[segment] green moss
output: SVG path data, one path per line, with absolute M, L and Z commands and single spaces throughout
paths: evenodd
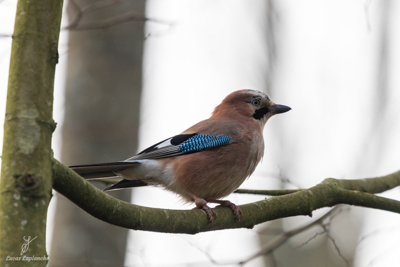
M 62 1 L 56 0 L 32 0 L 18 2 L 12 45 L 5 120 L 0 188 L 0 259 L 3 266 L 20 266 L 24 263 L 20 261 L 7 261 L 7 257 L 20 256 L 21 248 L 27 237 L 35 238 L 29 246 L 25 256 L 37 256 L 42 257 L 46 255 L 45 238 L 47 209 L 51 197 L 52 179 L 52 162 L 51 139 L 55 124 L 52 118 L 54 76 L 57 59 L 57 46 L 61 21 Z M 28 266 L 45 266 L 47 261 L 30 261 Z

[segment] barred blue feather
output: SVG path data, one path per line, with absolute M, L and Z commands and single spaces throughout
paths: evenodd
M 227 135 L 222 134 L 222 135 L 215 136 L 209 135 L 204 135 L 198 134 L 188 139 L 181 144 L 178 148 L 179 151 L 184 152 L 195 152 L 203 150 L 208 148 L 220 146 L 228 144 L 232 141 L 232 138 Z

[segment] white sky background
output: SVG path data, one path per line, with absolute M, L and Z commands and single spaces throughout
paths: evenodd
M 295 0 L 279 0 L 276 7 L 277 21 L 278 64 L 276 64 L 272 98 L 275 102 L 291 106 L 293 110 L 288 113 L 274 117 L 267 125 L 265 130 L 266 152 L 263 162 L 251 179 L 245 182 L 243 188 L 275 188 L 280 185 L 276 178 L 280 171 L 296 185 L 305 188 L 315 185 L 326 177 L 357 178 L 388 174 L 399 169 L 400 133 L 399 91 L 400 77 L 396 71 L 400 66 L 400 2 L 391 0 L 389 91 L 390 96 L 380 127 L 385 138 L 380 142 L 369 119 L 383 109 L 375 103 L 376 72 L 379 30 L 379 1 Z M 241 0 L 148 0 L 148 17 L 174 22 L 175 26 L 168 30 L 166 26 L 152 23 L 147 25 L 147 31 L 150 35 L 145 44 L 145 70 L 140 149 L 180 132 L 210 115 L 213 109 L 228 93 L 243 88 L 264 89 L 267 55 L 263 33 L 265 2 L 260 0 L 245 1 Z M 215 259 L 225 262 L 239 261 L 258 249 L 256 231 L 236 230 L 200 234 L 195 236 L 162 234 L 131 231 L 127 262 L 128 266 L 193 264 L 190 266 L 205 266 L 209 259 L 199 250 L 208 250 Z M 352 219 L 364 218 L 363 230 L 357 250 L 356 266 L 398 266 L 400 215 L 387 212 L 353 208 Z M 192 208 L 181 204 L 177 197 L 160 189 L 149 188 L 134 191 L 134 203 L 161 208 Z M 66 32 L 63 31 L 60 42 L 60 63 L 57 68 L 54 115 L 56 122 L 61 123 L 62 113 L 63 67 L 66 57 Z M 4 110 L 11 38 L 0 38 L 0 110 Z M 0 34 L 11 34 L 15 12 L 15 0 L 0 1 Z M 239 205 L 263 198 L 233 195 L 228 198 Z M 286 227 L 307 223 L 309 218 L 298 217 L 286 221 Z M 53 147 L 58 156 L 59 131 L 55 131 Z M 399 199 L 400 191 L 395 189 L 383 196 Z M 256 260 L 247 266 L 261 266 L 262 261 Z M 337 239 L 339 246 L 353 240 Z M 295 245 L 304 242 L 304 238 L 292 241 Z M 0 117 L 2 126 L 4 116 Z

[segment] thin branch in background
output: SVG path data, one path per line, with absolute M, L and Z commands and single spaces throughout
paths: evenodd
M 350 264 L 349 260 L 346 259 L 341 252 L 335 240 L 331 234 L 329 230 L 329 226 L 330 227 L 333 220 L 336 216 L 343 213 L 343 211 L 347 210 L 348 212 L 350 209 L 350 207 L 347 207 L 346 209 L 342 207 L 341 209 L 331 216 L 329 221 L 327 223 L 323 223 L 323 221 L 320 225 L 324 231 L 319 233 L 318 233 L 307 241 L 298 247 L 299 248 L 308 243 L 313 239 L 320 235 L 327 234 L 327 238 L 331 241 L 340 258 L 342 258 L 346 264 L 346 266 L 350 266 Z
M 241 189 L 238 189 L 232 193 L 248 194 L 263 195 L 272 196 L 276 196 L 285 195 L 297 192 L 301 190 L 259 190 Z
M 185 241 L 191 246 L 195 248 L 205 255 L 211 263 L 215 264 L 216 265 L 232 265 L 232 262 L 228 262 L 224 263 L 220 262 L 213 258 L 213 257 L 210 252 L 210 248 L 202 249 L 201 247 L 194 243 L 192 239 L 187 239 L 186 237 Z
M 145 252 L 145 248 L 144 247 L 136 248 L 138 249 L 128 247 L 126 251 L 126 253 L 132 256 L 134 256 L 141 260 L 141 266 L 149 266 L 149 264 L 146 260 Z M 131 266 L 137 266 L 135 265 L 123 265 L 128 267 Z
M 325 229 L 324 231 L 316 233 L 315 234 L 315 235 L 310 238 L 306 241 L 302 243 L 302 244 L 297 247 L 298 248 L 300 248 L 308 244 L 313 240 L 317 238 L 319 236 L 326 234 L 326 233 Z
M 149 21 L 158 23 L 165 24 L 172 26 L 172 23 L 160 20 L 148 18 L 141 14 L 133 10 L 127 12 L 121 15 L 114 16 L 104 20 L 99 21 L 85 22 L 81 22 L 82 18 L 87 14 L 96 10 L 112 6 L 127 1 L 125 0 L 113 0 L 98 2 L 89 5 L 83 8 L 79 7 L 75 0 L 70 0 L 71 7 L 74 8 L 77 14 L 70 24 L 70 25 L 64 28 L 68 30 L 85 30 L 102 29 L 110 27 L 127 22 L 132 21 L 142 21 L 144 22 Z
M 118 3 L 127 2 L 127 0 L 112 0 L 108 1 L 102 1 L 96 2 L 92 4 L 85 6 L 87 7 L 82 8 L 82 12 L 89 13 L 95 10 L 103 8 L 112 6 L 118 4 Z M 76 0 L 71 0 L 74 1 Z
M 271 93 L 275 90 L 274 83 L 276 78 L 275 71 L 277 60 L 278 55 L 277 50 L 278 45 L 276 36 L 277 30 L 279 33 L 279 29 L 277 26 L 278 17 L 278 13 L 276 10 L 276 4 L 274 0 L 269 0 L 265 2 L 267 6 L 266 9 L 266 34 L 263 35 L 266 37 L 266 42 L 268 57 L 268 65 L 265 77 L 265 80 L 267 92 Z
M 281 167 L 279 166 L 278 165 L 279 171 L 278 179 L 282 182 L 281 183 L 285 184 L 289 184 L 294 186 L 299 189 L 301 188 L 300 186 L 290 180 L 288 176 L 285 175 Z
M 383 266 L 382 263 L 383 262 L 389 262 L 388 259 L 391 255 L 390 253 L 396 253 L 397 256 L 398 252 L 398 242 L 395 241 L 397 240 L 391 240 L 391 242 L 395 246 L 390 248 L 385 247 L 385 249 L 381 250 L 379 250 L 379 253 L 375 254 L 373 258 L 370 260 L 369 260 L 367 265 L 365 265 L 365 267 L 369 267 L 370 266 L 374 267 L 379 266 Z M 393 264 L 389 266 L 394 266 Z M 384 266 L 388 266 L 387 264 Z M 397 260 L 398 261 L 393 261 L 395 262 L 399 261 Z
M 99 21 L 80 23 L 70 26 L 66 27 L 66 29 L 73 30 L 85 30 L 102 29 L 106 28 L 127 22 L 132 21 L 155 21 L 145 17 L 141 14 L 139 14 L 135 11 L 129 11 L 127 13 L 107 19 Z
M 282 232 L 278 235 L 270 242 L 264 246 L 256 253 L 252 256 L 238 263 L 239 266 L 243 266 L 252 260 L 261 256 L 269 257 L 271 262 L 271 266 L 277 266 L 277 261 L 274 256 L 273 252 L 286 242 L 289 239 L 317 225 L 319 225 L 323 228 L 323 232 L 318 233 L 302 244 L 297 248 L 299 248 L 307 244 L 318 236 L 328 233 L 328 237 L 333 244 L 340 257 L 345 261 L 347 266 L 351 263 L 344 257 L 336 243 L 333 237 L 329 234 L 329 230 L 328 228 L 332 221 L 335 216 L 343 211 L 343 207 L 337 206 L 318 219 L 304 226 L 291 230 L 287 232 Z M 218 265 L 231 265 L 235 263 L 229 262 L 222 262 L 218 261 L 210 255 L 209 249 L 204 250 L 195 244 L 190 240 L 186 240 L 189 244 L 197 249 L 203 253 L 207 256 L 211 263 Z M 329 217 L 329 222 L 324 224 L 324 220 L 328 219 Z
M 287 232 L 283 232 L 277 236 L 270 242 L 264 246 L 256 253 L 250 257 L 245 260 L 240 262 L 241 267 L 242 266 L 247 263 L 256 258 L 261 256 L 270 254 L 282 245 L 289 239 L 300 233 L 301 233 L 316 225 L 321 225 L 325 219 L 331 216 L 336 212 L 341 209 L 339 208 L 341 207 L 337 206 L 318 219 L 307 225 L 291 230 Z
M 360 240 L 357 242 L 357 246 L 360 246 L 361 244 L 362 243 L 370 238 L 375 236 L 379 236 L 381 234 L 398 232 L 399 230 L 399 228 L 397 224 L 394 225 L 389 227 L 380 228 L 370 232 L 362 236 Z
M 278 262 L 276 258 L 273 253 L 268 253 L 265 255 L 270 261 L 270 266 L 272 267 L 276 267 L 278 266 Z M 243 266 L 243 264 L 242 264 L 239 266 Z
M 75 0 L 70 0 L 69 2 L 71 7 L 77 12 L 76 16 L 72 21 L 69 26 L 65 27 L 65 29 L 67 29 L 71 28 L 76 27 L 81 19 L 83 14 L 82 11 L 79 6 L 76 2 Z
M 157 31 L 150 32 L 145 35 L 144 40 L 146 40 L 151 37 L 156 37 L 156 38 L 164 36 L 170 33 L 170 32 L 173 28 L 175 24 L 176 23 L 169 23 L 168 26 L 170 26 L 166 29 L 161 30 Z
M 328 234 L 327 236 L 328 238 L 332 243 L 340 258 L 341 258 L 345 261 L 346 265 L 346 266 L 350 266 L 350 264 L 349 260 L 347 260 L 341 252 L 340 249 L 337 244 L 335 240 L 331 235 L 329 232 L 329 231 L 326 226 L 322 225 L 322 226 L 324 229 Z
M 364 4 L 364 10 L 367 26 L 367 31 L 370 32 L 371 32 L 371 28 L 370 17 L 368 11 L 369 13 L 369 8 L 372 1 L 373 0 L 366 0 Z

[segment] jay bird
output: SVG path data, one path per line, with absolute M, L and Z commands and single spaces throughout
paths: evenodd
M 256 90 L 239 90 L 228 95 L 215 109 L 210 118 L 197 123 L 180 134 L 164 140 L 146 149 L 134 156 L 124 161 L 90 165 L 71 166 L 70 168 L 86 179 L 90 179 L 121 176 L 122 180 L 108 187 L 103 191 L 150 185 L 158 185 L 181 196 L 184 201 L 193 202 L 197 209 L 203 209 L 206 213 L 211 224 L 216 215 L 215 211 L 209 207 L 206 203 L 216 203 L 222 206 L 231 208 L 237 220 L 241 219 L 242 213 L 239 207 L 227 200 L 220 200 L 233 192 L 252 174 L 263 155 L 264 151 L 263 129 L 268 119 L 274 115 L 289 111 L 291 108 L 287 106 L 276 104 L 264 93 Z

